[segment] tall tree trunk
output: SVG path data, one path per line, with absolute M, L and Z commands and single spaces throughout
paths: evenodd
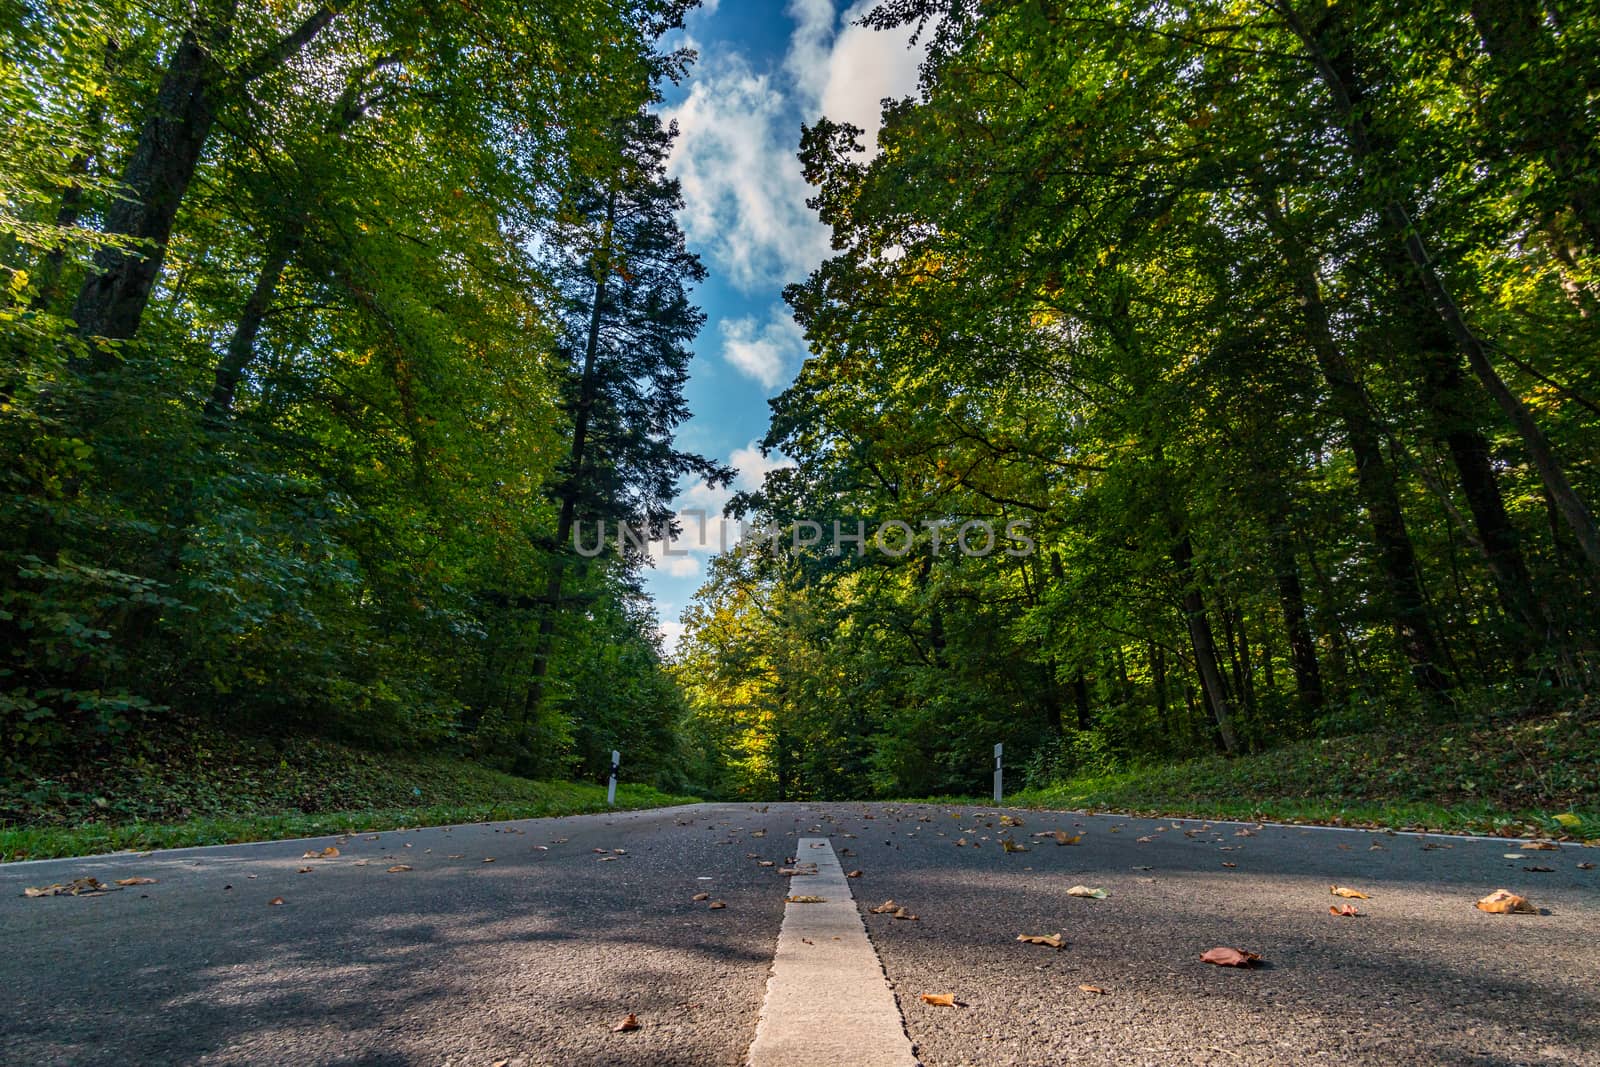
M 287 34 L 229 72 L 218 59 L 232 35 L 238 0 L 215 0 L 183 34 L 172 56 L 121 178 L 127 194 L 113 202 L 107 213 L 105 231 L 131 239 L 131 247 L 101 249 L 79 292 L 72 315 L 80 337 L 126 340 L 135 335 L 162 265 L 176 215 L 194 175 L 219 110 L 227 97 L 245 84 L 281 66 L 331 23 L 338 9 L 326 3 Z M 104 371 L 115 363 L 112 349 L 96 344 L 90 357 L 73 363 L 79 371 Z
M 1291 668 L 1295 678 L 1298 702 L 1303 713 L 1310 719 L 1323 705 L 1325 697 L 1315 643 L 1310 629 L 1305 598 L 1293 545 L 1289 538 L 1290 520 L 1287 509 L 1280 507 L 1270 516 L 1267 526 L 1269 552 L 1290 651 Z
M 1424 293 L 1468 364 L 1518 434 L 1562 518 L 1571 529 L 1591 570 L 1600 572 L 1600 530 L 1589 507 L 1572 486 L 1545 435 L 1525 403 L 1505 383 L 1494 366 L 1485 342 L 1476 335 L 1434 264 L 1412 212 L 1403 200 L 1388 194 L 1391 184 L 1381 172 L 1382 160 L 1375 150 L 1366 119 L 1363 87 L 1356 76 L 1348 40 L 1327 48 L 1322 35 L 1329 30 L 1344 34 L 1336 7 L 1326 8 L 1326 19 L 1315 32 L 1307 26 L 1288 0 L 1279 0 L 1279 9 L 1309 55 L 1338 112 L 1352 156 L 1381 201 L 1381 216 L 1399 239 Z
M 1212 721 L 1225 752 L 1231 754 L 1237 753 L 1238 745 L 1232 722 L 1233 715 L 1219 663 L 1215 641 L 1193 561 L 1193 548 L 1189 537 L 1185 534 L 1179 536 L 1171 553 L 1182 586 L 1181 603 L 1203 691 Z
M 1430 624 L 1414 548 L 1406 528 L 1393 471 L 1382 451 L 1380 429 L 1348 358 L 1335 340 L 1314 268 L 1286 225 L 1277 205 L 1268 197 L 1261 202 L 1298 292 L 1307 338 L 1329 390 L 1330 404 L 1343 425 L 1356 464 L 1358 486 L 1378 553 L 1379 568 L 1384 577 L 1397 637 L 1417 688 L 1426 701 L 1447 700 L 1453 684 L 1444 671 L 1445 655 Z
M 577 403 L 574 414 L 574 429 L 568 460 L 570 471 L 562 488 L 555 544 L 546 586 L 544 607 L 539 626 L 534 660 L 524 708 L 524 721 L 529 723 L 542 703 L 558 613 L 570 540 L 586 457 L 588 435 L 597 389 L 597 364 L 601 329 L 611 270 L 611 235 L 616 216 L 617 197 L 614 189 L 607 198 L 603 243 L 594 263 L 595 278 Z
M 305 212 L 297 212 L 284 223 L 283 230 L 273 239 L 263 260 L 254 285 L 241 313 L 224 355 L 215 369 L 213 387 L 204 407 L 204 417 L 209 424 L 220 425 L 231 416 L 238 386 L 245 369 L 254 357 L 255 344 L 265 318 L 270 309 L 283 273 L 301 245 L 307 220 Z

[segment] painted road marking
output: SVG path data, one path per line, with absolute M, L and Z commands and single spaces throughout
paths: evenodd
M 750 1067 L 816 1067 L 820 1064 L 850 1064 L 854 1067 L 914 1067 L 918 1064 L 881 964 L 869 940 L 838 859 L 826 838 L 800 838 L 797 843 L 796 862 L 817 864 L 817 875 L 792 877 L 789 894 L 823 897 L 824 903 L 787 903 L 763 1007 L 747 1061 Z

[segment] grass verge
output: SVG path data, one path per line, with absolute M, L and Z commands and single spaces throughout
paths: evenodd
M 1492 718 L 1393 732 L 1302 742 L 1248 757 L 1210 757 L 1104 775 L 1083 776 L 1006 796 L 1008 806 L 1099 811 L 1153 816 L 1274 821 L 1341 826 L 1592 840 L 1600 838 L 1600 718 L 1590 709 L 1517 720 Z
M 659 807 L 695 801 L 641 785 L 620 784 L 615 809 L 608 808 L 603 785 L 533 780 L 503 773 L 456 756 L 374 752 L 314 739 L 243 738 L 192 727 L 154 742 L 117 749 L 74 767 L 12 772 L 0 780 L 0 862 L 325 835 L 351 832 Z

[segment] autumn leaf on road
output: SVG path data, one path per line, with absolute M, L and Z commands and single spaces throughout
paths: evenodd
M 23 896 L 30 898 L 35 898 L 66 895 L 74 896 L 95 895 L 110 891 L 109 887 L 92 877 L 83 877 L 67 883 L 40 887 L 24 888 Z
M 1055 843 L 1059 846 L 1066 846 L 1077 845 L 1080 841 L 1082 835 L 1069 835 L 1064 831 L 1056 831 L 1054 834 Z
M 1078 988 L 1082 991 L 1086 993 L 1103 996 L 1108 994 L 1104 988 L 1093 985 L 1084 984 L 1080 984 Z
M 641 1025 L 634 1013 L 630 1013 L 612 1027 L 612 1031 L 618 1033 L 636 1031 L 641 1029 Z
M 115 880 L 116 886 L 133 886 L 157 884 L 157 880 L 152 878 L 144 877 L 130 877 Z
M 891 914 L 902 907 L 892 899 L 888 899 L 882 904 L 868 909 L 870 913 L 877 914 Z
M 1538 851 L 1559 851 L 1561 847 L 1553 842 L 1545 841 L 1532 841 L 1519 846 L 1522 850 L 1527 851 L 1531 850 Z
M 411 866 L 403 864 L 397 864 L 387 868 L 387 873 L 400 873 L 410 871 L 413 869 Z
M 1330 894 L 1343 898 L 1356 899 L 1370 899 L 1369 895 L 1361 891 L 1352 888 L 1335 885 L 1331 885 L 1330 888 Z
M 812 895 L 789 895 L 784 898 L 786 903 L 803 904 L 814 904 L 826 902 L 826 898 Z
M 268 906 L 281 906 L 285 904 L 284 898 L 280 897 L 275 897 L 268 901 Z
M 1050 935 L 1036 935 L 1020 934 L 1016 936 L 1017 941 L 1031 944 L 1042 945 L 1057 949 L 1064 948 L 1065 942 L 1060 932 Z
M 1538 914 L 1538 908 L 1525 898 L 1500 888 L 1488 896 L 1476 902 L 1475 907 L 1479 910 L 1493 914 Z
M 999 819 L 1001 827 L 1010 826 L 1021 826 L 1025 824 L 1022 819 L 1018 817 L 1002 814 Z
M 1251 967 L 1262 959 L 1259 954 L 1228 947 L 1216 947 L 1204 953 L 1200 956 L 1201 961 L 1218 966 L 1241 967 Z
M 692 896 L 691 900 L 697 902 L 709 900 L 710 897 L 708 893 L 702 892 Z
M 1083 898 L 1101 900 L 1109 896 L 1108 891 L 1102 888 L 1093 888 L 1082 885 L 1074 885 L 1066 890 L 1066 895 Z
M 1031 851 L 1025 846 L 1021 845 L 1010 839 L 1002 839 L 1001 843 L 1004 853 L 1024 852 Z
M 860 869 L 850 871 L 846 875 L 847 878 L 859 878 L 863 876 L 863 873 Z
M 954 994 L 931 994 L 925 993 L 920 996 L 921 1001 L 929 1005 L 933 1006 L 954 1007 L 958 1005 Z
M 722 910 L 726 908 L 726 903 L 720 900 L 714 900 L 709 903 L 708 908 L 710 910 Z
M 1358 909 L 1352 904 L 1344 904 L 1342 905 L 1329 905 L 1329 911 L 1330 915 L 1345 917 L 1356 917 L 1361 915 Z

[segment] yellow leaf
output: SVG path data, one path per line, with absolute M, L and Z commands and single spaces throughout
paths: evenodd
M 1334 885 L 1330 887 L 1330 894 L 1343 898 L 1356 899 L 1370 899 L 1369 895 L 1361 891 L 1351 888 Z
M 1525 914 L 1538 914 L 1538 908 L 1525 898 L 1503 889 L 1499 889 L 1475 903 L 1475 907 L 1484 912 L 1496 914 L 1520 913 Z
M 1082 984 L 1077 988 L 1086 993 L 1098 995 L 1108 995 L 1107 991 L 1100 987 L 1092 985 Z
M 791 895 L 784 898 L 786 903 L 803 904 L 814 904 L 826 902 L 826 898 L 812 895 Z
M 1093 888 L 1081 885 L 1075 885 L 1066 890 L 1067 895 L 1083 898 L 1100 900 L 1105 898 L 1109 895 L 1108 891 L 1102 888 Z
M 1060 933 L 1049 935 L 1033 935 L 1021 934 L 1017 935 L 1017 941 L 1031 944 L 1035 944 L 1060 949 L 1064 947 L 1065 942 Z
M 922 1002 L 932 1006 L 938 1006 L 953 1007 L 958 1004 L 953 994 L 933 994 L 923 993 L 920 998 Z
M 1582 819 L 1573 813 L 1562 813 L 1554 816 L 1554 820 L 1567 829 L 1575 829 L 1582 825 Z

